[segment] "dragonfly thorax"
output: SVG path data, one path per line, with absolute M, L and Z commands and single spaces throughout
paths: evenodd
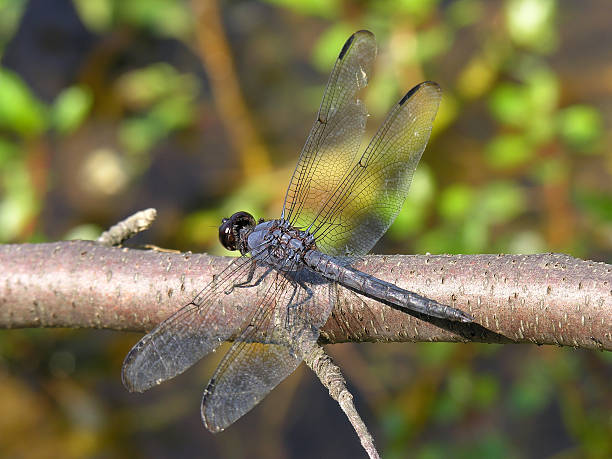
M 272 220 L 258 224 L 248 236 L 248 247 L 252 256 L 259 261 L 278 269 L 285 271 L 293 271 L 301 268 L 304 254 L 310 250 L 316 249 L 315 241 L 312 235 L 291 226 L 285 220 Z

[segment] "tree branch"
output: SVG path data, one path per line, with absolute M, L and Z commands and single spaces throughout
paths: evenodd
M 423 255 L 367 256 L 354 267 L 438 301 L 468 311 L 476 318 L 473 324 L 455 323 L 407 314 L 339 287 L 337 302 L 330 318 L 322 329 L 321 340 L 322 344 L 352 341 L 430 341 L 555 344 L 612 351 L 612 265 L 581 260 L 559 254 L 532 255 Z M 93 242 L 69 241 L 65 242 L 0 246 L 0 328 L 37 327 L 78 327 L 144 331 L 148 330 L 193 298 L 231 259 L 200 254 L 160 252 L 102 246 Z M 244 301 L 255 298 L 259 288 L 266 289 L 268 277 L 257 287 L 244 290 Z M 239 315 L 239 306 L 223 303 L 223 297 L 219 306 Z
M 322 347 L 316 345 L 310 354 L 306 356 L 304 361 L 313 371 L 316 374 L 323 385 L 328 390 L 331 397 L 337 402 L 351 424 L 360 440 L 362 446 L 370 459 L 379 459 L 380 457 L 374 444 L 374 440 L 367 427 L 359 415 L 353 403 L 353 396 L 347 389 L 345 380 L 338 366 L 334 364 L 330 356 L 326 354 Z

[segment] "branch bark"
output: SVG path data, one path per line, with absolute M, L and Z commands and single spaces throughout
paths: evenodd
M 612 265 L 581 260 L 560 254 L 531 255 L 406 255 L 365 257 L 354 267 L 440 302 L 468 311 L 476 318 L 473 324 L 452 323 L 442 320 L 407 314 L 339 287 L 336 305 L 321 334 L 321 344 L 351 341 L 430 341 L 553 344 L 612 351 Z M 203 254 L 161 252 L 112 247 L 84 241 L 0 246 L 0 328 L 43 327 L 98 328 L 141 331 L 149 330 L 192 298 L 231 259 Z M 259 286 L 244 290 L 245 300 L 258 289 L 267 287 L 265 279 Z M 233 304 L 224 304 L 218 305 L 239 315 Z

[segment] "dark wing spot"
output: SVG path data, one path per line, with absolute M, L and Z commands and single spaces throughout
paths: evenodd
M 342 59 L 350 47 L 356 35 L 356 33 L 354 34 L 352 34 L 347 40 L 343 46 L 339 55 L 338 59 Z
M 404 96 L 399 102 L 400 106 L 404 104 L 408 99 L 422 87 L 427 86 L 431 86 L 436 87 L 440 92 L 440 88 L 438 84 L 432 81 L 426 81 L 417 85 L 407 92 Z

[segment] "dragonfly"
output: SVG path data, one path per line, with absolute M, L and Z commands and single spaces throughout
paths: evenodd
M 276 386 L 296 369 L 316 344 L 322 327 L 330 315 L 340 286 L 400 309 L 458 322 L 472 322 L 472 317 L 467 313 L 404 289 L 353 268 L 354 261 L 368 253 L 393 222 L 403 205 L 415 170 L 428 141 L 441 99 L 441 89 L 435 82 L 427 81 L 414 87 L 394 106 L 364 151 L 360 149 L 368 115 L 360 93 L 367 84 L 377 52 L 375 37 L 370 31 L 361 30 L 349 37 L 340 52 L 326 87 L 318 113 L 289 183 L 280 219 L 256 221 L 252 215 L 242 211 L 222 220 L 218 236 L 224 248 L 241 253 L 189 302 L 141 339 L 126 356 L 122 369 L 122 380 L 128 390 L 141 392 L 180 374 L 227 341 L 233 342 L 205 389 L 201 404 L 202 421 L 208 430 L 219 433 L 254 407 Z M 232 314 L 223 307 L 225 299 L 239 303 L 240 314 Z M 266 285 L 247 301 L 242 289 Z

